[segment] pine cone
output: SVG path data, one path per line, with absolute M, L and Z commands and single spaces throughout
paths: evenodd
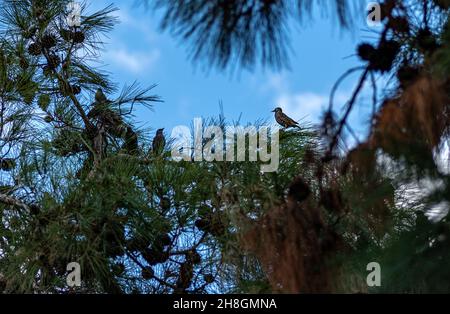
M 157 244 L 155 245 L 161 247 L 168 246 L 172 243 L 172 241 L 170 235 L 166 233 L 164 233 L 157 238 L 155 242 Z
M 73 94 L 76 95 L 80 94 L 81 92 L 81 87 L 78 85 L 72 85 L 71 88 Z
M 204 277 L 204 281 L 208 284 L 210 284 L 214 282 L 214 278 L 213 275 L 209 274 L 205 274 Z
M 42 52 L 42 48 L 40 44 L 38 43 L 33 43 L 28 47 L 28 51 L 31 55 L 35 56 L 39 56 Z
M 145 268 L 141 270 L 141 274 L 143 278 L 143 279 L 148 280 L 153 278 L 154 274 L 154 272 L 152 268 L 150 267 L 145 267 Z
M 43 67 L 43 75 L 47 77 L 51 77 L 53 75 L 53 71 L 52 68 L 51 68 L 47 65 Z
M 56 55 L 50 55 L 48 59 L 48 66 L 52 69 L 56 69 L 59 65 L 61 62 L 60 58 Z
M 195 226 L 200 230 L 206 232 L 210 224 L 209 220 L 202 218 L 195 221 Z
M 25 70 L 29 67 L 29 63 L 27 59 L 25 57 L 21 57 L 19 63 L 20 67 L 24 70 Z
M 55 36 L 51 34 L 47 34 L 42 37 L 41 43 L 43 47 L 48 49 L 53 47 L 56 45 L 57 41 L 56 37 Z
M 142 253 L 143 257 L 147 262 L 148 264 L 153 266 L 158 264 L 165 263 L 169 258 L 169 252 L 152 248 L 148 248 L 143 251 Z
M 118 276 L 122 275 L 125 271 L 126 269 L 124 264 L 122 263 L 118 263 L 120 264 L 114 264 L 112 267 L 113 274 L 116 276 Z
M 162 196 L 160 203 L 161 209 L 165 211 L 170 209 L 171 203 L 169 198 L 165 196 L 163 198 Z
M 431 32 L 429 28 L 423 28 L 425 29 L 420 29 L 417 34 L 417 40 L 416 38 L 419 47 L 423 50 L 428 51 L 433 51 L 438 48 L 438 44 L 436 39 L 433 33 Z
M 200 264 L 201 262 L 201 257 L 199 253 L 194 249 L 190 251 L 186 254 L 186 261 L 187 261 L 195 265 L 196 264 Z
M 74 33 L 67 29 L 61 29 L 60 32 L 61 38 L 65 40 L 66 41 L 71 41 L 72 39 L 72 34 Z
M 47 115 L 44 119 L 44 120 L 46 123 L 50 123 L 53 122 L 54 119 L 50 116 Z
M 396 41 L 390 40 L 385 41 L 381 42 L 376 52 L 373 56 L 370 61 L 370 65 L 373 70 L 382 72 L 382 73 L 390 71 L 397 55 L 400 50 L 400 45 Z
M 0 169 L 4 171 L 9 171 L 13 170 L 16 166 L 16 163 L 14 159 L 10 158 L 2 158 L 4 159 L 0 159 Z
M 72 32 L 71 37 L 75 43 L 79 43 L 79 44 L 84 42 L 85 38 L 85 36 L 83 32 L 81 31 L 74 31 L 76 32 Z
M 362 60 L 366 61 L 370 61 L 376 50 L 372 45 L 367 43 L 364 43 L 359 45 L 357 50 L 358 55 Z
M 35 27 L 32 27 L 28 29 L 23 31 L 23 37 L 26 39 L 31 39 L 33 37 L 37 30 Z

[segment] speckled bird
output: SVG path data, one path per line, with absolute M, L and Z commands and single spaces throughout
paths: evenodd
M 152 149 L 154 153 L 161 153 L 164 148 L 165 144 L 166 144 L 165 139 L 163 132 L 164 128 L 160 128 L 162 129 L 158 129 L 152 143 Z
M 105 95 L 102 90 L 103 89 L 98 88 L 95 94 L 95 100 L 93 104 L 92 103 L 92 108 L 90 112 L 88 114 L 88 118 L 97 118 L 106 107 L 106 105 L 110 102 Z
M 95 100 L 96 102 L 101 104 L 104 103 L 108 102 L 108 100 L 104 93 L 103 93 L 102 89 L 98 88 L 95 95 Z
M 282 112 L 282 108 L 278 107 L 271 111 L 275 113 L 275 118 L 276 122 L 285 128 L 294 127 L 300 128 L 300 127 L 297 122 L 292 119 Z

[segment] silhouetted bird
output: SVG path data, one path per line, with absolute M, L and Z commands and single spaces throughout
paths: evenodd
M 158 129 L 152 143 L 152 149 L 154 153 L 160 154 L 164 148 L 166 141 L 165 143 L 165 138 L 163 132 L 164 128 L 160 128 L 162 129 Z
M 126 133 L 124 137 L 125 142 L 124 140 L 123 148 L 127 150 L 129 154 L 135 154 L 139 151 L 138 137 L 135 131 L 129 126 L 127 126 Z
M 98 88 L 95 95 L 95 100 L 96 102 L 102 104 L 100 103 L 104 103 L 108 102 L 108 100 L 104 93 L 103 93 L 102 89 Z
M 95 100 L 90 111 L 87 116 L 91 119 L 95 119 L 101 122 L 104 127 L 105 127 L 106 131 L 116 137 L 124 138 L 124 137 L 127 132 L 127 126 L 124 122 L 120 114 L 110 108 L 112 101 L 108 99 L 100 88 L 96 90 Z
M 282 108 L 278 107 L 271 112 L 275 112 L 275 118 L 276 122 L 285 128 L 293 127 L 297 127 L 300 128 L 298 124 L 299 123 L 295 121 L 282 112 Z
M 93 104 L 92 103 L 92 108 L 88 115 L 89 118 L 95 118 L 99 116 L 102 111 L 104 111 L 108 103 L 110 102 L 105 95 L 102 90 L 103 89 L 98 88 L 95 95 L 95 100 Z

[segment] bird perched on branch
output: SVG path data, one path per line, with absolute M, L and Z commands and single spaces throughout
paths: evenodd
M 158 129 L 152 143 L 152 149 L 155 154 L 159 154 L 163 151 L 166 141 L 165 143 L 165 138 L 163 132 L 164 128 L 160 128 L 162 129 Z
M 127 130 L 127 126 L 123 120 L 120 114 L 110 108 L 112 101 L 108 99 L 100 88 L 96 90 L 95 98 L 95 102 L 91 105 L 93 106 L 92 110 L 88 114 L 88 118 L 95 119 L 99 120 L 105 127 L 106 131 L 116 137 L 123 138 Z
M 95 95 L 95 101 L 92 105 L 92 110 L 88 113 L 88 117 L 91 118 L 97 118 L 110 102 L 105 95 L 102 90 L 103 89 L 98 88 Z
M 275 113 L 275 118 L 276 122 L 285 128 L 294 127 L 300 128 L 300 127 L 297 122 L 292 119 L 282 112 L 282 108 L 278 107 L 271 111 Z
M 108 101 L 107 97 L 105 95 L 102 90 L 103 89 L 98 88 L 95 95 L 95 100 L 96 102 L 101 104 L 102 103 L 107 103 Z
M 136 133 L 132 128 L 133 127 L 128 126 L 127 129 L 126 133 L 124 137 L 124 143 L 123 148 L 127 150 L 129 154 L 135 154 L 139 151 L 138 137 Z

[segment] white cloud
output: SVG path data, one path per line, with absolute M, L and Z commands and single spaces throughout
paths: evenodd
M 305 118 L 309 121 L 313 122 L 317 122 L 319 119 L 321 114 L 326 107 L 329 98 L 322 95 L 309 92 L 301 92 L 299 93 L 294 93 L 292 94 L 286 93 L 279 95 L 276 99 L 276 106 L 281 107 L 285 113 L 291 117 L 296 120 L 300 120 Z
M 289 90 L 289 86 L 287 78 L 287 74 L 286 72 L 283 72 L 279 73 L 274 73 L 268 76 L 267 80 L 261 87 L 261 91 L 264 92 L 270 91 L 274 91 L 278 93 L 283 93 L 288 91 Z
M 305 119 L 309 122 L 315 123 L 319 122 L 323 112 L 328 108 L 329 100 L 329 94 L 323 94 L 306 91 L 292 91 L 290 87 L 286 72 L 269 75 L 265 84 L 262 84 L 261 91 L 266 92 L 270 92 L 274 94 L 274 105 L 282 108 L 284 112 L 290 116 L 295 120 L 300 120 Z M 336 93 L 334 100 L 335 108 L 337 108 L 343 104 L 348 100 L 349 94 L 345 93 Z
M 154 43 L 158 40 L 158 35 L 155 31 L 150 19 L 146 14 L 130 11 L 124 6 L 113 14 L 118 18 L 120 22 L 115 29 L 112 35 L 108 40 L 108 45 L 105 57 L 106 62 L 121 69 L 122 71 L 137 74 L 149 71 L 161 57 L 161 53 Z
M 117 50 L 110 50 L 106 55 L 106 60 L 112 63 L 116 66 L 120 66 L 122 70 L 131 72 L 135 74 L 144 72 L 149 70 L 158 60 L 160 56 L 159 50 L 155 49 L 149 53 L 137 52 L 132 52 L 125 49 L 121 49 Z
M 126 8 L 122 8 L 116 12 L 115 11 L 115 16 L 119 19 L 120 23 L 117 28 L 122 30 L 131 31 L 134 33 L 139 33 L 140 38 L 145 40 L 150 43 L 154 43 L 158 38 L 158 34 L 152 26 L 150 18 L 146 15 L 136 14 L 131 14 Z

